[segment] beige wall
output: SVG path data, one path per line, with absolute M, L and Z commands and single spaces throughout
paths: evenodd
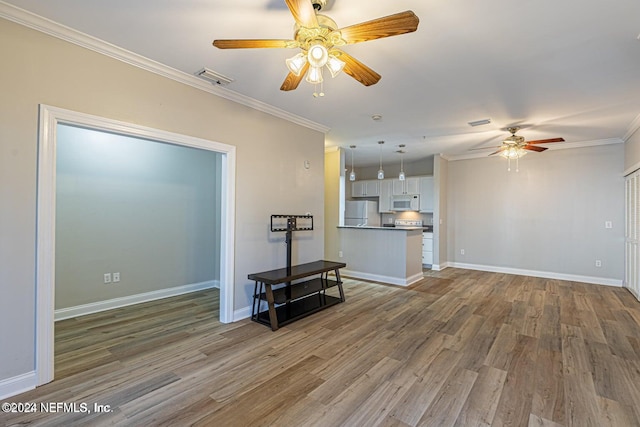
M 341 183 L 344 182 L 344 156 L 341 149 L 325 153 L 325 205 L 324 210 L 326 230 L 325 231 L 325 243 L 324 256 L 326 260 L 339 261 L 339 236 L 337 226 L 339 225 L 341 206 L 342 206 L 341 199 L 344 200 L 344 196 L 341 191 Z
M 448 226 L 448 262 L 492 268 L 513 268 L 528 271 L 535 276 L 536 272 L 570 275 L 574 280 L 586 282 L 593 277 L 604 283 L 619 284 L 623 277 L 624 243 L 624 180 L 622 174 L 624 159 L 624 148 L 622 144 L 557 150 L 529 154 L 519 162 L 520 172 L 507 171 L 506 160 L 498 156 L 449 162 L 447 180 Z M 605 229 L 605 221 L 612 221 L 613 228 Z M 603 266 L 595 267 L 595 260 L 601 260 Z
M 205 283 L 211 285 L 220 280 L 221 173 L 222 154 L 210 151 L 152 141 L 58 124 L 56 136 L 56 193 L 55 306 L 57 310 L 181 286 Z M 121 275 L 118 283 L 104 284 L 103 274 L 117 272 Z
M 295 241 L 294 263 L 322 258 L 324 250 L 324 138 L 323 134 L 151 73 L 16 24 L 0 19 L 0 157 L 0 325 L 11 324 L 11 328 L 0 328 L 0 381 L 31 372 L 34 368 L 35 292 L 36 188 L 38 128 L 38 104 L 45 104 L 94 115 L 229 144 L 237 147 L 235 288 L 235 310 L 248 306 L 254 285 L 246 279 L 249 273 L 282 266 L 286 256 L 283 236 L 269 234 L 269 215 L 275 213 L 311 213 L 315 215 L 316 230 Z M 304 169 L 304 160 L 309 160 L 312 168 Z
M 441 268 L 446 268 L 448 261 L 448 256 L 447 247 L 448 239 L 447 229 L 448 225 L 447 210 L 447 187 L 448 161 L 439 155 L 434 157 L 434 174 L 434 196 L 435 206 L 433 218 L 434 242 L 434 265 Z

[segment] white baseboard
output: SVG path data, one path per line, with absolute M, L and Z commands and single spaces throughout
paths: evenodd
M 599 277 L 586 276 L 569 274 L 522 269 L 505 267 L 470 264 L 453 262 L 448 264 L 448 266 L 456 268 L 510 274 L 552 279 L 578 282 L 618 287 L 622 287 L 622 279 L 618 279 Z
M 423 273 L 421 272 L 413 276 L 411 276 L 405 279 L 396 277 L 386 276 L 362 272 L 343 269 L 340 274 L 342 275 L 354 278 L 367 280 L 385 283 L 402 286 L 408 286 L 424 278 Z
M 144 293 L 87 304 L 66 308 L 55 310 L 54 315 L 54 320 L 57 321 L 113 309 L 131 305 L 180 295 L 207 289 L 221 287 L 218 280 L 204 282 L 180 286 Z
M 234 322 L 245 319 L 251 317 L 252 307 L 248 306 L 237 310 L 234 310 L 233 317 L 233 322 Z
M 447 264 L 446 262 L 442 264 L 436 264 L 432 265 L 431 270 L 436 271 L 441 271 L 449 267 L 450 266 L 448 262 Z
M 632 288 L 623 284 L 623 288 L 624 286 L 634 297 L 640 301 L 640 293 L 635 290 Z
M 36 387 L 37 383 L 36 371 L 31 371 L 31 372 L 0 381 L 0 400 L 14 396 L 27 391 L 32 390 Z

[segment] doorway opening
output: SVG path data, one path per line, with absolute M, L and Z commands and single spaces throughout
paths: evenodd
M 218 154 L 220 195 L 219 223 L 215 227 L 220 240 L 216 263 L 219 267 L 220 307 L 220 321 L 227 324 L 233 320 L 234 233 L 235 179 L 235 147 L 211 141 L 71 111 L 44 105 L 40 105 L 40 129 L 38 151 L 37 262 L 36 283 L 37 296 L 36 306 L 36 373 L 38 385 L 50 382 L 54 375 L 54 336 L 56 236 L 56 189 L 57 181 L 56 162 L 59 129 L 66 125 L 77 128 L 160 143 L 166 146 L 178 146 L 204 150 Z

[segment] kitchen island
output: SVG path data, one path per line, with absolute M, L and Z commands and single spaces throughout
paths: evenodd
M 343 274 L 352 277 L 403 286 L 407 286 L 418 281 L 423 278 L 422 265 L 422 227 L 381 227 L 339 226 L 339 238 L 342 257 L 340 261 L 347 263 L 348 269 L 343 269 Z

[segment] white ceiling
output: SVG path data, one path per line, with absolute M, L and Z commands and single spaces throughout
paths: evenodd
M 293 19 L 283 0 L 55 0 L 6 0 L 16 6 L 192 75 L 205 66 L 235 80 L 226 88 L 328 127 L 326 146 L 357 146 L 356 164 L 375 164 L 378 159 L 378 140 L 384 140 L 384 158 L 393 158 L 399 144 L 406 144 L 406 162 L 438 153 L 459 158 L 469 155 L 468 149 L 499 144 L 509 125 L 523 125 L 520 134 L 529 140 L 564 137 L 567 146 L 620 141 L 637 125 L 640 108 L 640 2 L 636 0 L 547 0 L 525 1 L 501 0 L 400 0 L 396 1 L 334 0 L 326 13 L 342 27 L 411 9 L 421 19 L 417 32 L 348 46 L 343 49 L 382 75 L 380 83 L 366 88 L 345 74 L 325 81 L 323 98 L 313 98 L 313 86 L 303 81 L 295 92 L 283 92 L 278 90 L 288 71 L 283 61 L 295 53 L 286 49 L 218 50 L 211 45 L 214 39 L 245 38 L 292 39 Z M 490 125 L 472 128 L 466 122 L 490 118 Z M 375 113 L 384 116 L 378 123 L 370 119 Z

